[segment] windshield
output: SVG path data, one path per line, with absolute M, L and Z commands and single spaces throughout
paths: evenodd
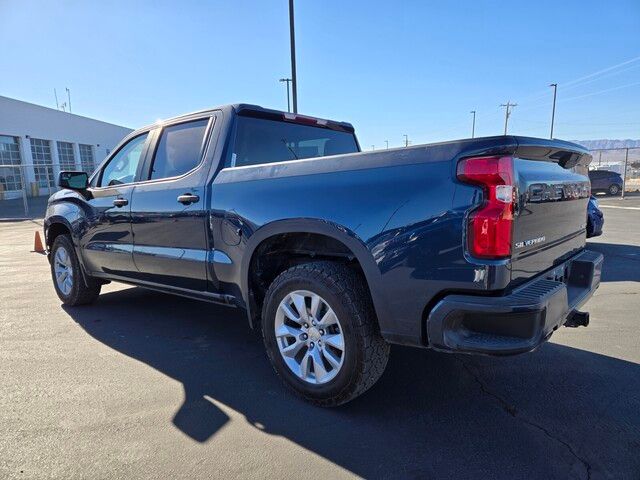
M 325 128 L 259 118 L 239 116 L 237 122 L 235 142 L 229 166 L 241 166 L 261 164 L 341 154 L 359 152 L 355 138 L 352 133 L 333 130 Z

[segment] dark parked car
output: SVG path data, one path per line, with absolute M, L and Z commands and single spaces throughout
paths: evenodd
M 604 219 L 603 212 L 600 210 L 598 200 L 593 196 L 591 196 L 588 203 L 587 212 L 587 238 L 598 236 L 602 234 L 603 229 Z
M 593 192 L 604 192 L 610 195 L 615 196 L 621 193 L 623 186 L 623 180 L 621 175 L 615 172 L 606 170 L 589 170 L 589 178 L 591 182 L 591 187 Z
M 338 405 L 356 397 L 373 385 L 385 370 L 391 343 L 466 353 L 504 355 L 532 351 L 561 326 L 587 325 L 589 314 L 577 311 L 599 285 L 602 255 L 585 249 L 585 215 L 589 194 L 589 179 L 570 170 L 588 164 L 592 158 L 582 146 L 561 141 L 508 136 L 480 138 L 372 152 L 361 153 L 352 125 L 247 105 L 231 105 L 174 118 L 136 131 L 126 137 L 89 178 L 84 172 L 61 172 L 60 190 L 49 199 L 44 226 L 54 287 L 63 303 L 71 306 L 94 302 L 105 282 L 116 281 L 245 309 L 251 327 L 261 330 L 269 360 L 287 385 L 303 397 L 319 405 Z

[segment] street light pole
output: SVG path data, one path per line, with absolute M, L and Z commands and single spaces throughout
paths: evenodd
M 385 140 L 386 148 L 387 149 L 389 149 L 389 144 L 388 140 Z
M 290 103 L 290 97 L 289 88 L 291 80 L 290 78 L 282 78 L 278 80 L 281 82 L 286 82 L 287 96 L 287 111 L 290 112 L 291 112 Z
M 405 137 L 405 147 L 408 147 L 409 143 L 408 136 L 407 134 L 402 135 Z
M 476 111 L 474 110 L 470 112 L 473 116 L 472 127 L 472 133 L 471 138 L 474 138 L 475 134 L 475 127 L 476 115 Z
M 554 83 L 549 85 L 551 86 L 549 87 L 553 87 L 553 102 L 552 111 L 551 124 L 550 135 L 550 139 L 553 139 L 554 122 L 555 116 L 556 101 L 557 89 L 557 85 L 558 84 Z
M 291 68 L 292 90 L 293 110 L 294 114 L 298 112 L 297 103 L 297 77 L 296 70 L 295 47 L 294 13 L 294 0 L 289 0 L 289 10 L 290 32 L 291 61 Z

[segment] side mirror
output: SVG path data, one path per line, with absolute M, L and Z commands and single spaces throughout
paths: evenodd
M 88 175 L 86 172 L 74 171 L 63 171 L 59 173 L 58 187 L 65 188 L 75 190 L 84 190 L 88 188 Z

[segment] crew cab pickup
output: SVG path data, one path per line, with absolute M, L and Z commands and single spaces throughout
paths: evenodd
M 506 355 L 532 351 L 561 326 L 588 325 L 588 314 L 578 310 L 599 285 L 603 255 L 585 249 L 585 213 L 590 194 L 589 177 L 579 174 L 592 159 L 582 146 L 561 141 L 511 136 L 487 137 L 361 153 L 352 125 L 238 103 L 182 116 L 137 130 L 124 139 L 90 176 L 83 172 L 60 172 L 60 190 L 49 198 L 44 227 L 54 287 L 63 303 L 71 306 L 95 302 L 104 283 L 116 281 L 245 309 L 250 327 L 260 330 L 273 368 L 294 391 L 313 403 L 329 406 L 345 403 L 370 388 L 384 372 L 391 343 L 471 354 Z

